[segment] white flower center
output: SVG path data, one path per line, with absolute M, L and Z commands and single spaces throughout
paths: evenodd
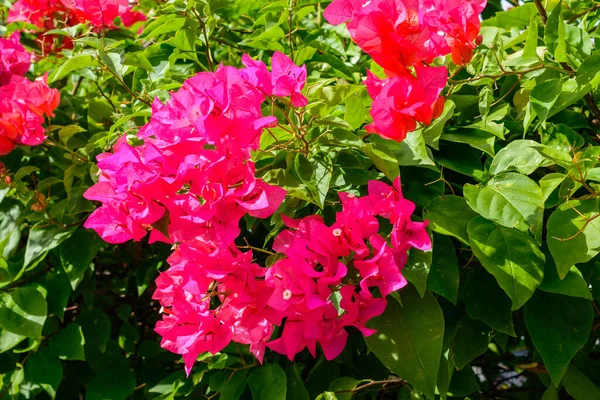
M 288 289 L 283 292 L 283 299 L 285 300 L 289 300 L 291 298 L 292 294 L 290 290 Z
M 335 237 L 337 237 L 341 236 L 342 232 L 342 230 L 338 228 L 337 228 L 332 231 L 334 232 L 332 232 Z
M 441 37 L 445 36 L 445 32 L 444 32 L 440 30 L 438 32 L 437 30 L 437 35 Z

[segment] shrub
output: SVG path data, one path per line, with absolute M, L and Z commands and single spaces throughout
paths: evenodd
M 600 222 L 599 109 L 600 55 L 597 49 L 600 6 L 590 2 L 510 2 L 471 0 L 272 1 L 202 0 L 130 3 L 124 0 L 20 1 L 2 4 L 0 37 L 0 398 L 121 399 L 276 399 L 491 398 L 600 399 Z

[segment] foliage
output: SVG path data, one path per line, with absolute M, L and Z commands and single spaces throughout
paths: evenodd
M 46 139 L 36 147 L 21 146 L 1 157 L 0 208 L 0 398 L 172 399 L 181 398 L 261 399 L 494 398 L 594 399 L 600 397 L 600 201 L 600 145 L 600 58 L 599 43 L 600 6 L 590 1 L 513 2 L 505 11 L 497 0 L 489 1 L 483 12 L 477 48 L 436 54 L 427 63 L 438 72 L 447 67 L 449 76 L 441 109 L 438 89 L 412 77 L 393 77 L 393 85 L 432 91 L 424 101 L 429 106 L 405 124 L 388 126 L 380 114 L 382 94 L 371 91 L 395 66 L 385 54 L 366 47 L 352 25 L 330 25 L 322 15 L 329 3 L 309 0 L 176 0 L 157 3 L 142 1 L 135 8 L 148 16 L 128 21 L 121 1 L 107 15 L 121 15 L 113 24 L 84 13 L 88 3 L 79 1 L 77 18 L 67 20 L 69 6 L 57 5 L 61 17 L 46 27 L 19 21 L 0 24 L 1 37 L 21 30 L 20 42 L 34 55 L 27 77 L 31 82 L 47 73 L 50 86 L 60 91 L 61 103 L 45 121 Z M 137 133 L 153 116 L 152 100 L 166 101 L 199 71 L 215 71 L 220 64 L 242 68 L 243 53 L 268 63 L 275 51 L 287 54 L 297 66 L 306 65 L 307 82 L 301 93 L 309 102 L 292 107 L 285 99 L 262 104 L 262 114 L 275 116 L 279 125 L 264 132 L 252 157 L 258 181 L 287 190 L 286 198 L 271 216 L 241 216 L 238 246 L 253 251 L 254 262 L 268 268 L 283 256 L 270 254 L 275 238 L 286 230 L 282 214 L 297 219 L 317 214 L 331 227 L 341 209 L 340 192 L 370 199 L 369 181 L 392 183 L 400 175 L 404 197 L 416 205 L 413 221 L 426 220 L 432 247 L 410 248 L 402 273 L 409 285 L 387 296 L 387 307 L 366 325 L 378 331 L 366 338 L 356 326 L 343 328 L 349 337 L 341 354 L 329 361 L 319 346 L 314 358 L 306 348 L 292 359 L 267 348 L 261 365 L 247 345 L 232 342 L 215 354 L 201 353 L 187 378 L 181 357 L 162 348 L 155 327 L 165 309 L 153 295 L 159 273 L 166 270 L 172 244 L 139 240 L 110 245 L 82 225 L 100 204 L 82 197 L 100 179 L 96 156 L 113 151 L 120 137 L 134 146 L 142 145 Z M 144 228 L 168 235 L 169 215 Z M 380 235 L 393 237 L 394 223 L 378 217 Z M 0 16 L 6 16 L 11 5 L 3 1 Z M 286 328 L 277 325 L 273 339 Z M 370 69 L 369 89 L 363 84 Z M 340 315 L 347 311 L 335 300 Z

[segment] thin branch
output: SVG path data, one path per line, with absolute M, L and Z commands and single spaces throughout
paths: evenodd
M 599 9 L 600 9 L 600 3 L 596 4 L 594 6 L 587 10 L 574 15 L 566 22 L 571 23 L 573 22 L 579 18 L 586 15 L 587 14 Z
M 534 0 L 534 3 L 537 9 L 543 24 L 546 25 L 547 21 L 547 14 L 545 9 L 541 1 L 542 0 Z

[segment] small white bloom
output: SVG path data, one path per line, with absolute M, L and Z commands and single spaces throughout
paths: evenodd
M 337 237 L 341 236 L 342 232 L 342 230 L 338 228 L 334 229 L 332 233 L 333 233 L 333 235 Z
M 290 290 L 288 289 L 283 292 L 283 299 L 285 300 L 289 300 L 291 298 L 292 294 Z
M 437 35 L 441 37 L 445 36 L 445 32 L 444 32 L 440 30 L 438 32 L 437 30 Z

